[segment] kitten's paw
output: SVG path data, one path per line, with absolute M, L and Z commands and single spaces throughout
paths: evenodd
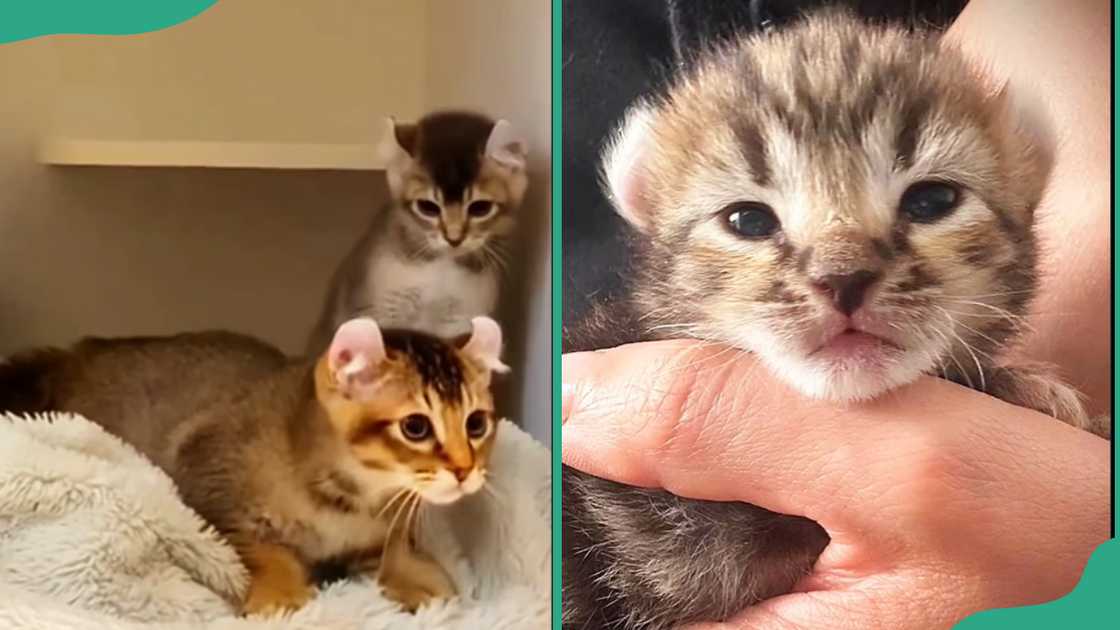
M 1059 378 L 1052 367 L 1042 364 L 1025 364 L 995 368 L 987 376 L 987 392 L 1011 404 L 1032 409 L 1047 414 L 1075 427 L 1106 437 L 1110 434 L 1110 423 L 1091 417 L 1085 406 L 1082 395 Z
M 270 615 L 283 612 L 293 612 L 303 607 L 314 595 L 313 589 L 307 585 L 284 584 L 275 582 L 259 581 L 254 581 L 251 585 L 242 609 L 243 615 Z
M 453 587 L 448 586 L 447 588 L 429 585 L 407 584 L 382 584 L 382 591 L 386 597 L 399 603 L 406 610 L 411 613 L 415 612 L 421 607 L 433 601 L 453 598 L 457 594 Z
M 457 595 L 457 591 L 448 576 L 438 566 L 405 578 L 398 577 L 382 578 L 381 587 L 383 592 L 386 597 L 401 604 L 408 612 L 414 612 L 422 606 L 436 600 L 444 600 L 453 598 Z

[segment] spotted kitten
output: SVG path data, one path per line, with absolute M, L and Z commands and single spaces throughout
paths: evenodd
M 991 94 L 961 54 L 935 35 L 867 24 L 845 13 L 827 10 L 780 31 L 739 38 L 702 56 L 661 95 L 634 105 L 605 155 L 604 177 L 616 208 L 634 230 L 635 258 L 631 297 L 616 303 L 598 303 L 585 322 L 565 330 L 566 352 L 663 337 L 691 337 L 725 343 L 754 352 L 775 374 L 808 396 L 844 401 L 872 398 L 926 374 L 935 374 L 1106 435 L 1106 423 L 1091 424 L 1078 395 L 1041 366 L 1003 364 L 998 358 L 1021 326 L 1037 282 L 1032 217 L 1049 173 L 1047 155 L 1027 140 L 1005 91 Z M 600 480 L 566 467 L 563 471 L 563 607 L 565 628 L 663 629 L 694 621 L 721 620 L 762 599 L 787 592 L 813 565 L 829 537 L 810 520 L 777 514 L 746 504 L 697 501 Z
M 232 544 L 249 569 L 251 580 L 243 608 L 247 614 L 299 608 L 314 594 L 313 577 L 328 566 L 375 575 L 384 593 L 411 611 L 430 600 L 455 596 L 455 586 L 438 563 L 415 545 L 412 532 L 417 512 L 426 504 L 446 504 L 482 489 L 497 427 L 490 388 L 491 372 L 507 370 L 500 360 L 501 332 L 494 321 L 476 317 L 470 337 L 460 348 L 422 333 L 383 330 L 370 318 L 344 322 L 320 358 L 293 361 L 259 340 L 230 333 L 211 332 L 152 338 L 86 339 L 68 350 L 46 350 L 17 356 L 0 365 L 0 411 L 31 412 L 53 410 L 80 413 L 137 448 L 172 477 L 185 501 Z
M 388 119 L 380 153 L 385 162 L 391 201 L 377 216 L 335 272 L 321 317 L 308 343 L 312 354 L 323 349 L 338 325 L 357 315 L 368 315 L 391 327 L 404 327 L 448 338 L 467 333 L 472 316 L 492 315 L 497 305 L 502 268 L 507 264 L 508 246 L 527 184 L 525 168 L 526 146 L 506 120 L 493 121 L 477 113 L 451 111 L 431 113 L 415 124 L 400 124 Z

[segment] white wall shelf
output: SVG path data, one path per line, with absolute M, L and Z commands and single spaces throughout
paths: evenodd
M 43 140 L 39 145 L 37 158 L 40 163 L 61 166 L 179 167 L 184 168 L 272 169 L 285 170 L 350 170 L 371 171 L 383 169 L 373 144 L 307 144 L 187 141 L 116 141 L 56 138 Z

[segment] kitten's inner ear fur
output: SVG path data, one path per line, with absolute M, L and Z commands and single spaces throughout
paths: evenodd
M 959 50 L 958 44 L 954 40 L 942 38 L 940 46 L 954 48 L 966 61 L 972 81 L 983 86 L 988 93 L 989 111 L 993 114 L 992 125 L 1002 155 L 1007 156 L 1012 170 L 1006 174 L 1013 193 L 1026 202 L 1026 210 L 1032 214 L 1045 193 L 1050 177 L 1055 149 L 1055 139 L 1045 111 L 1046 105 L 1023 98 L 1022 92 L 1016 92 L 1006 79 L 998 79 L 994 68 L 970 57 Z
M 331 379 L 337 391 L 347 398 L 362 400 L 369 398 L 373 392 L 379 367 L 385 360 L 387 356 L 381 331 L 375 321 L 369 318 L 360 318 L 347 321 L 339 327 L 328 351 L 326 359 Z
M 651 158 L 648 149 L 651 145 L 652 121 L 652 111 L 649 105 L 639 103 L 628 111 L 621 126 L 609 143 L 604 153 L 602 176 L 615 209 L 624 219 L 642 233 L 648 232 L 652 224 L 652 205 L 647 196 L 645 161 Z
M 384 128 L 378 148 L 378 156 L 385 166 L 389 189 L 394 198 L 400 199 L 403 192 L 403 183 L 405 175 L 412 165 L 415 140 L 417 130 L 415 125 L 400 124 L 390 117 L 386 117 L 384 121 Z
M 472 319 L 472 331 L 471 335 L 462 348 L 463 353 L 493 372 L 502 373 L 509 372 L 510 368 L 502 362 L 500 357 L 502 349 L 502 333 L 498 324 L 492 318 L 481 316 Z
M 1001 144 L 1002 154 L 1010 157 L 1010 163 L 1013 170 L 1007 174 L 1009 183 L 1026 203 L 1026 209 L 1033 213 L 1046 191 L 1052 169 L 1054 152 L 1053 139 L 1045 122 L 1047 118 L 1030 103 L 1021 102 L 1005 82 L 992 98 L 997 140 Z
M 524 139 L 519 136 L 511 123 L 503 119 L 496 122 L 493 127 L 488 138 L 485 150 L 487 156 L 505 167 L 518 171 L 524 170 L 527 153 L 527 145 Z

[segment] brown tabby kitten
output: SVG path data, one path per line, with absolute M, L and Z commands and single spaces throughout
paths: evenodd
M 403 327 L 447 338 L 467 333 L 471 317 L 493 314 L 497 305 L 502 269 L 508 264 L 508 244 L 527 185 L 525 166 L 526 145 L 506 120 L 494 121 L 477 113 L 452 111 L 431 113 L 415 124 L 400 124 L 388 119 L 381 147 L 392 201 L 377 216 L 334 273 L 320 320 L 309 340 L 309 351 L 316 354 L 324 347 L 339 324 L 358 315 L 369 315 L 388 327 Z
M 1091 423 L 1077 394 L 1041 366 L 1004 364 L 997 359 L 1022 324 L 1036 285 L 1032 216 L 1048 178 L 1048 157 L 1026 139 L 1006 92 L 991 94 L 962 55 L 935 35 L 867 24 L 845 13 L 827 10 L 780 31 L 739 38 L 706 54 L 660 97 L 635 104 L 606 154 L 604 174 L 614 204 L 636 233 L 631 299 L 596 305 L 587 321 L 565 330 L 565 351 L 608 347 L 634 341 L 683 336 L 729 344 L 755 353 L 774 373 L 806 395 L 843 402 L 869 398 L 932 373 L 1107 436 L 1107 421 Z M 601 480 L 567 467 L 563 469 L 563 604 L 565 628 L 663 629 L 694 621 L 723 620 L 756 601 L 788 592 L 810 570 L 829 538 L 814 522 L 743 504 L 690 500 Z
M 277 349 L 251 338 L 221 331 L 163 337 L 83 340 L 69 350 L 46 350 L 18 356 L 0 365 L 0 409 L 21 412 L 56 410 L 82 414 L 139 449 L 175 481 L 184 500 L 233 544 L 250 571 L 251 583 L 242 609 L 249 614 L 301 607 L 313 594 L 312 572 L 322 564 L 342 562 L 354 571 L 374 572 L 386 595 L 412 610 L 432 599 L 454 597 L 456 589 L 440 565 L 413 544 L 414 515 L 422 504 L 449 504 L 482 488 L 496 428 L 490 388 L 491 372 L 507 370 L 500 360 L 501 331 L 493 320 L 476 318 L 470 338 L 461 348 L 421 333 L 381 330 L 372 319 L 354 319 L 340 326 L 326 352 L 313 360 L 288 360 Z

